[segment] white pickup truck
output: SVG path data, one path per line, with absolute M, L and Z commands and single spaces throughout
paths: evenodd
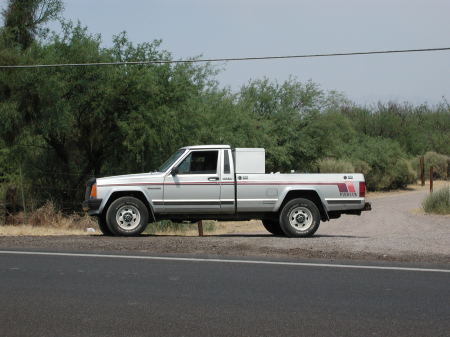
M 359 214 L 372 208 L 370 203 L 365 202 L 365 180 L 362 174 L 353 173 L 325 174 L 265 173 L 265 150 L 258 148 L 240 148 L 232 149 L 227 145 L 202 145 L 184 147 L 175 152 L 156 172 L 99 178 L 88 180 L 83 208 L 91 215 L 98 217 L 100 229 L 105 235 L 128 236 L 138 235 L 144 231 L 148 223 L 166 219 L 174 221 L 223 220 L 240 220 L 261 219 L 265 228 L 274 235 L 284 235 L 290 237 L 303 237 L 312 236 L 318 229 L 320 222 L 340 217 L 341 214 Z

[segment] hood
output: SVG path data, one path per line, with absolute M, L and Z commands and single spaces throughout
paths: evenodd
M 133 174 L 113 176 L 97 178 L 97 184 L 98 186 L 114 184 L 134 184 L 145 183 L 158 182 L 162 182 L 164 177 L 164 173 L 160 172 L 151 172 L 149 173 L 145 173 Z

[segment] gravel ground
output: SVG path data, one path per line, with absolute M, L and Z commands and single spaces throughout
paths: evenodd
M 96 235 L 86 236 L 35 237 L 28 236 L 16 237 L 0 237 L 0 249 L 28 249 L 78 251 L 113 252 L 119 251 L 135 254 L 188 254 L 244 256 L 258 256 L 277 257 L 376 260 L 441 263 L 450 263 L 450 216 L 423 215 L 419 210 L 420 205 L 427 192 L 423 190 L 377 197 L 370 200 L 374 209 L 370 212 L 365 212 L 360 216 L 345 216 L 322 224 L 315 236 L 311 238 L 292 239 L 272 236 L 265 232 L 246 234 L 216 235 L 204 237 L 160 236 L 143 236 L 135 238 L 105 237 Z

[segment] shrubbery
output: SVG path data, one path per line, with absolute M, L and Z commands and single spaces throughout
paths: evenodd
M 327 158 L 325 159 L 319 160 L 318 164 L 320 172 L 321 173 L 350 173 L 355 172 L 355 169 L 351 162 L 344 160 L 340 160 L 331 158 Z
M 431 151 L 425 153 L 424 157 L 425 165 L 425 175 L 426 179 L 429 179 L 430 171 L 430 166 L 433 166 L 433 179 L 448 179 L 448 166 L 450 162 L 450 156 L 448 156 Z M 412 164 L 417 173 L 417 176 L 420 177 L 420 161 L 421 155 L 412 161 Z
M 416 181 L 416 175 L 400 146 L 397 142 L 389 139 L 365 136 L 356 141 L 348 149 L 348 156 L 355 159 L 355 172 L 360 171 L 365 174 L 367 188 L 370 190 L 383 190 L 407 187 L 405 186 Z
M 321 173 L 345 173 L 353 172 L 364 173 L 368 190 L 385 190 L 390 189 L 403 188 L 407 185 L 416 181 L 416 174 L 410 162 L 398 143 L 389 139 L 364 136 L 347 145 L 345 157 L 351 159 L 342 159 L 326 158 L 318 161 L 318 166 Z
M 440 189 L 428 195 L 425 199 L 422 204 L 423 209 L 428 213 L 445 214 L 450 214 L 450 185 Z

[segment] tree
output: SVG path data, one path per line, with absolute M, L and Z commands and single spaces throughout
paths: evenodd
M 17 45 L 24 49 L 29 48 L 36 38 L 45 31 L 42 27 L 44 24 L 52 20 L 56 19 L 63 9 L 63 5 L 62 0 L 9 0 L 7 7 L 2 12 L 4 23 L 4 33 L 11 45 Z
M 197 130 L 196 106 L 192 103 L 203 94 L 212 73 L 208 65 L 181 64 L 175 65 L 153 65 L 104 67 L 50 68 L 27 71 L 9 71 L 0 73 L 0 88 L 8 88 L 0 91 L 1 135 L 12 147 L 16 146 L 26 174 L 34 187 L 34 192 L 38 199 L 52 198 L 63 205 L 77 202 L 82 199 L 85 180 L 92 175 L 98 176 L 129 172 L 146 171 L 156 167 L 175 149 L 190 142 L 196 136 L 190 130 Z M 59 63 L 168 60 L 171 54 L 160 49 L 160 41 L 135 45 L 129 42 L 125 33 L 115 37 L 113 48 L 102 48 L 100 36 L 89 34 L 85 27 L 68 23 L 63 25 L 63 34 L 55 34 L 50 41 L 33 44 L 25 54 L 37 63 Z M 16 57 L 24 57 L 19 50 Z M 33 149 L 25 153 L 24 149 Z

